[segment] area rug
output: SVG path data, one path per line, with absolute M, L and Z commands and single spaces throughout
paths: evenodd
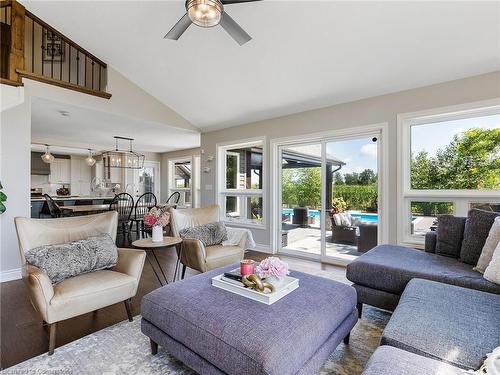
M 44 354 L 4 370 L 1 374 L 101 374 L 105 375 L 132 374 L 146 374 L 191 375 L 195 373 L 160 347 L 157 356 L 150 355 L 149 339 L 140 332 L 140 316 L 136 316 L 132 322 L 125 321 L 104 329 L 58 348 L 52 356 Z M 379 344 L 381 333 L 388 321 L 390 316 L 388 312 L 366 306 L 363 312 L 363 317 L 353 329 L 349 345 L 340 344 L 319 372 L 320 375 L 354 375 L 361 374 L 366 363 L 373 352 Z

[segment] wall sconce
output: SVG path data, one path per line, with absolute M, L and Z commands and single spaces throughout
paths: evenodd
M 203 172 L 206 173 L 210 173 L 211 172 L 211 168 L 209 167 L 204 167 Z
M 211 155 L 207 157 L 207 162 L 212 162 L 214 160 L 214 156 L 212 155 Z

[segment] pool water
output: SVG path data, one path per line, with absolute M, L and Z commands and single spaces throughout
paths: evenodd
M 378 222 L 378 214 L 372 213 L 363 213 L 351 212 L 351 216 L 365 222 Z M 309 217 L 313 217 L 317 220 L 321 219 L 320 218 L 320 214 L 319 210 L 315 210 L 311 209 L 307 212 L 309 212 Z M 288 215 L 293 216 L 293 209 L 289 208 L 284 208 L 282 211 L 283 214 L 287 214 Z

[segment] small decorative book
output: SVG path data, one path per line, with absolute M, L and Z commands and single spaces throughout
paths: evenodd
M 242 277 L 239 268 L 226 273 L 218 275 L 212 278 L 212 284 L 213 286 L 258 302 L 270 305 L 284 297 L 291 292 L 299 287 L 299 279 L 288 276 L 286 276 L 279 286 L 277 286 L 275 291 L 270 293 L 263 293 L 247 287 L 240 281 Z

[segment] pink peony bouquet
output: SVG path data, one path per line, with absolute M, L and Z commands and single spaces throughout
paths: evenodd
M 256 270 L 260 278 L 266 278 L 273 276 L 280 280 L 290 273 L 289 268 L 287 263 L 282 261 L 277 257 L 268 257 L 260 262 L 259 266 L 257 266 Z
M 169 224 L 170 220 L 170 214 L 168 211 L 164 211 L 159 209 L 155 207 L 153 207 L 144 217 L 144 224 L 151 227 L 158 226 L 164 227 Z

